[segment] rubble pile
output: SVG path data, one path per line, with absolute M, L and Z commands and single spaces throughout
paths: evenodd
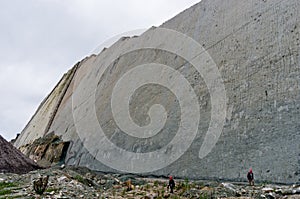
M 5 173 L 9 172 L 12 173 L 24 173 L 40 168 L 36 163 L 27 157 L 23 154 L 10 143 L 8 142 L 0 135 L 0 172 Z
M 261 183 L 254 186 L 250 186 L 246 183 L 236 183 L 204 181 L 194 181 L 186 179 L 175 179 L 176 185 L 173 195 L 170 193 L 167 187 L 168 182 L 168 178 L 149 178 L 128 174 L 119 174 L 94 172 L 86 168 L 64 167 L 55 167 L 47 169 L 32 171 L 26 174 L 19 175 L 17 174 L 5 173 L 0 174 L 0 198 L 115 198 L 119 199 L 126 198 L 142 199 L 167 198 L 229 198 L 233 199 L 236 198 L 244 199 L 253 198 L 276 198 L 293 199 L 300 198 L 300 185 L 276 185 Z M 49 176 L 48 184 L 46 190 L 40 195 L 34 191 L 33 184 L 34 181 L 44 176 Z

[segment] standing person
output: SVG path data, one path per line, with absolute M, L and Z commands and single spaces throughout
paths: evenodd
M 248 173 L 247 172 L 247 177 L 249 184 L 249 185 L 253 185 L 254 187 L 254 175 L 251 167 Z
M 169 183 L 168 188 L 170 188 L 170 193 L 173 193 L 173 189 L 175 188 L 175 182 L 172 176 L 170 176 L 169 179 Z

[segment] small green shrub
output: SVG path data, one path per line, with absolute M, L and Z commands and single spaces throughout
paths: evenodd
M 77 175 L 73 178 L 79 182 L 83 183 L 84 185 L 84 181 L 85 182 L 83 177 L 79 175 Z
M 55 188 L 53 187 L 54 188 L 51 187 L 49 188 L 48 189 L 47 187 L 46 192 L 52 192 L 52 191 L 56 192 L 60 189 L 57 188 Z
M 145 189 L 146 187 L 146 190 L 150 189 L 150 184 L 146 184 Z
M 18 185 L 16 183 L 8 182 L 1 182 L 0 185 L 0 190 L 4 188 L 12 187 L 16 187 Z
M 207 194 L 204 194 L 200 195 L 199 199 L 209 199 L 208 195 Z
M 11 190 L 3 189 L 5 190 L 0 190 L 0 195 L 4 195 L 11 194 L 13 192 Z

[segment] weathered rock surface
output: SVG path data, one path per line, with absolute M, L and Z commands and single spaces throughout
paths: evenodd
M 38 165 L 45 167 L 50 167 L 48 166 L 59 164 L 63 164 L 68 149 L 69 143 L 70 142 L 63 142 L 60 137 L 54 134 L 54 133 L 50 133 L 36 140 L 33 143 L 25 145 L 21 147 L 20 146 L 20 151 L 28 157 L 38 163 Z
M 152 28 L 139 37 L 123 38 L 109 48 L 104 50 L 98 55 L 93 55 L 80 62 L 65 75 L 53 91 L 44 101 L 14 144 L 19 148 L 51 132 L 59 136 L 66 142 L 71 142 L 64 162 L 69 165 L 82 166 L 101 171 L 115 171 L 162 175 L 171 174 L 180 177 L 210 179 L 245 180 L 245 175 L 249 167 L 253 168 L 256 181 L 268 181 L 286 183 L 300 183 L 300 69 L 300 44 L 299 40 L 300 24 L 300 2 L 296 0 L 226 0 L 203 0 L 165 23 L 159 28 Z M 222 123 L 224 105 L 216 108 L 216 102 L 222 102 L 222 84 L 226 92 L 226 117 Z M 192 94 L 191 89 L 199 106 L 194 106 L 183 98 Z M 214 63 L 222 81 L 214 79 L 217 74 L 209 74 Z M 221 124 L 223 130 L 206 133 L 212 129 L 218 129 Z M 194 64 L 197 59 L 203 58 L 200 66 Z M 157 66 L 162 67 L 162 71 L 156 70 Z M 177 83 L 187 82 L 187 88 L 182 84 Z M 203 148 L 208 153 L 200 153 Z M 173 30 L 167 32 L 164 28 Z M 182 77 L 187 80 L 181 82 Z
M 41 167 L 37 165 L 37 164 L 27 157 L 16 148 L 10 143 L 8 142 L 0 135 L 0 172 L 3 173 L 24 173 L 41 168 Z

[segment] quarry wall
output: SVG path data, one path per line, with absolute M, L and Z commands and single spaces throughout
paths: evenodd
M 71 141 L 65 162 L 71 165 L 86 166 L 92 169 L 104 171 L 138 173 L 148 175 L 173 175 L 181 178 L 244 180 L 248 169 L 252 166 L 256 180 L 286 183 L 300 183 L 300 49 L 299 45 L 300 17 L 300 2 L 296 0 L 203 0 L 156 28 L 151 28 L 139 37 L 123 38 L 97 55 L 93 55 L 81 61 L 73 68 L 71 78 L 65 83 L 66 76 L 42 104 L 37 112 L 16 141 L 14 146 L 21 147 L 48 133 L 53 132 L 65 141 Z M 53 106 L 49 106 L 50 98 L 56 102 Z

